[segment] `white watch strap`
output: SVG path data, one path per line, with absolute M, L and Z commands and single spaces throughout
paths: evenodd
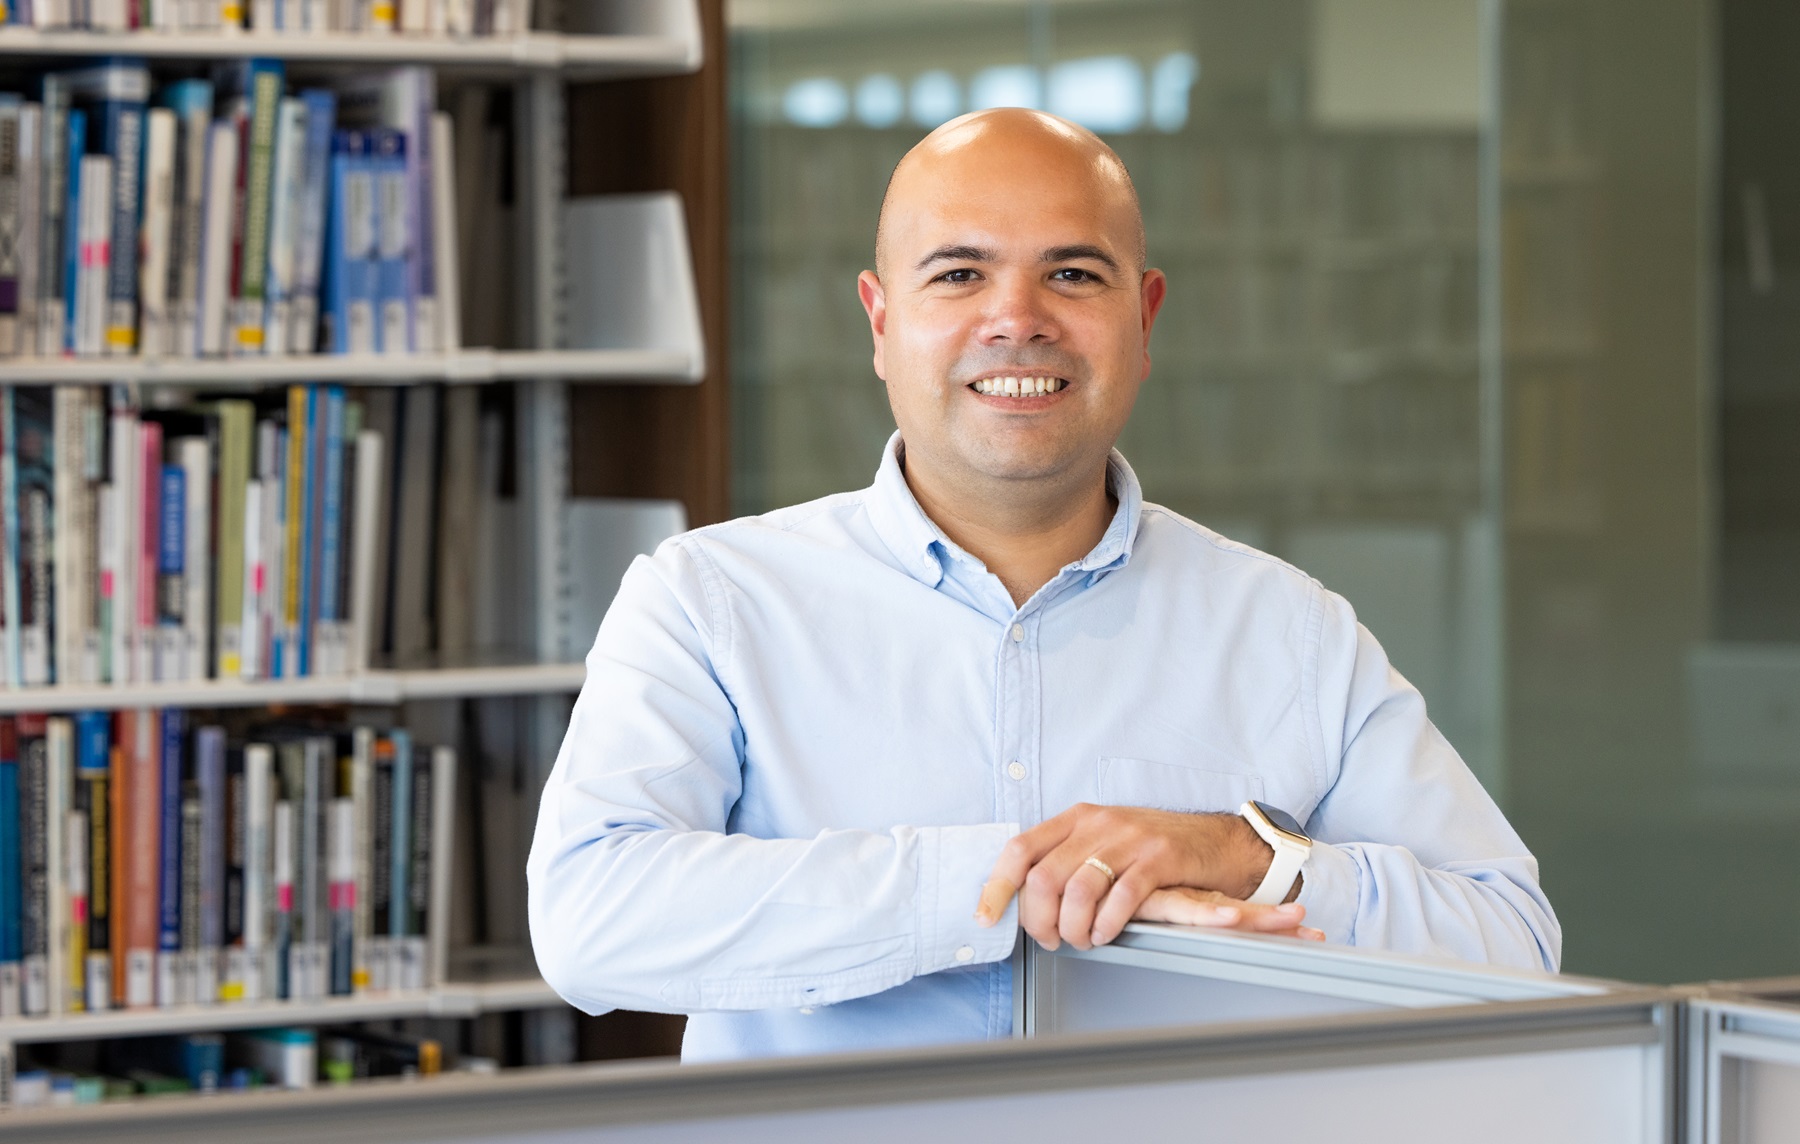
M 1310 847 L 1299 845 L 1283 837 L 1279 837 L 1271 842 L 1274 854 L 1270 867 L 1261 884 L 1248 900 L 1252 905 L 1276 905 L 1285 900 L 1310 851 Z
M 1240 809 L 1240 814 L 1273 851 L 1272 862 L 1262 882 L 1248 900 L 1251 905 L 1277 905 L 1285 900 L 1311 849 L 1310 844 L 1302 844 L 1271 828 L 1265 821 L 1252 802 L 1246 802 Z

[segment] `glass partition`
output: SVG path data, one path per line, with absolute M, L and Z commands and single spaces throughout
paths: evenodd
M 1142 194 L 1153 262 L 1170 273 L 1170 299 L 1153 341 L 1154 373 L 1122 442 L 1153 499 L 1297 564 L 1349 598 L 1538 855 L 1565 928 L 1565 967 L 1578 973 L 1661 981 L 1790 973 L 1800 957 L 1800 866 L 1789 843 L 1800 823 L 1800 561 L 1794 349 L 1800 174 L 1790 122 L 1800 15 L 1780 0 L 1008 0 L 875 6 L 840 0 L 738 0 L 733 4 L 735 205 L 735 492 L 746 513 L 865 484 L 891 425 L 852 280 L 870 261 L 876 209 L 892 163 L 933 124 L 971 107 L 1021 102 L 1091 124 L 1126 158 Z

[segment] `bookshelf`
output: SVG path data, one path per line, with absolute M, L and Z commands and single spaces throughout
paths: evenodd
M 179 393 L 338 382 L 370 387 L 506 383 L 512 389 L 509 450 L 515 458 L 520 628 L 513 660 L 273 680 L 0 688 L 0 714 L 169 706 L 205 709 L 309 706 L 406 707 L 404 725 L 456 726 L 461 700 L 518 699 L 518 749 L 528 790 L 546 773 L 585 670 L 578 658 L 592 632 L 570 632 L 569 599 L 580 556 L 567 550 L 568 499 L 573 495 L 677 496 L 695 524 L 718 518 L 724 506 L 722 325 L 723 103 L 718 63 L 705 57 L 722 39 L 722 5 L 716 0 L 539 0 L 534 31 L 516 36 L 456 39 L 338 34 L 107 33 L 0 28 L 0 58 L 18 68 L 57 67 L 76 58 L 135 56 L 172 69 L 253 56 L 281 59 L 322 78 L 376 65 L 426 65 L 459 82 L 497 85 L 510 101 L 512 299 L 504 348 L 473 347 L 442 353 L 237 359 L 119 358 L 0 360 L 0 385 L 130 385 Z M 12 1104 L 19 1047 L 167 1034 L 568 1010 L 535 974 L 502 956 L 478 980 L 303 1001 L 241 1002 L 0 1018 L 0 1107 Z M 617 89 L 637 140 L 653 137 L 653 148 L 621 148 L 608 186 L 569 176 L 570 157 L 595 152 L 593 120 L 574 115 L 584 145 L 571 147 L 570 103 L 610 98 Z M 638 297 L 624 297 L 569 271 L 584 265 L 609 265 Z M 643 465 L 626 483 L 591 467 L 596 454 Z M 590 389 L 617 390 L 612 416 L 571 398 Z M 704 115 L 710 133 L 694 138 L 670 107 Z M 483 950 L 460 948 L 453 932 L 451 966 L 477 964 Z M 624 191 L 608 204 L 574 197 Z M 458 878 L 468 873 L 459 835 Z M 594 215 L 627 213 L 596 227 Z M 672 176 L 666 156 L 684 156 Z

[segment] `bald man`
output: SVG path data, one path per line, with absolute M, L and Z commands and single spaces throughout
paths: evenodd
M 677 536 L 628 571 L 587 660 L 587 679 L 543 797 L 528 870 L 533 943 L 543 975 L 574 1006 L 689 1013 L 684 1060 L 929 1044 L 1009 1035 L 1012 1010 L 1009 958 L 1021 928 L 1044 947 L 1108 943 L 1133 918 L 1235 928 L 1555 971 L 1561 938 L 1532 857 L 1345 602 L 1299 571 L 1142 499 L 1136 476 L 1113 446 L 1150 371 L 1149 338 L 1169 285 L 1147 262 L 1137 198 L 1121 160 L 1093 134 L 1048 114 L 1008 109 L 964 116 L 934 131 L 898 164 L 881 212 L 874 269 L 857 280 L 896 425 L 870 488 Z

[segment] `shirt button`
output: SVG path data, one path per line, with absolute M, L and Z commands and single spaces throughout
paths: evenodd
M 954 954 L 955 958 L 958 962 L 967 962 L 972 960 L 975 955 L 974 949 L 970 946 L 966 945 L 957 949 Z
M 1027 773 L 1027 768 L 1021 763 L 1017 761 L 1013 761 L 1008 765 L 1007 770 L 1008 775 L 1015 781 L 1019 781 L 1024 779 Z
M 815 1011 L 814 1007 L 806 1006 L 807 1007 L 802 1007 L 798 1010 L 801 1015 L 813 1015 Z
M 1011 637 L 1015 643 L 1023 642 L 1025 635 L 1025 631 L 1022 625 L 1015 623 L 1011 629 Z

